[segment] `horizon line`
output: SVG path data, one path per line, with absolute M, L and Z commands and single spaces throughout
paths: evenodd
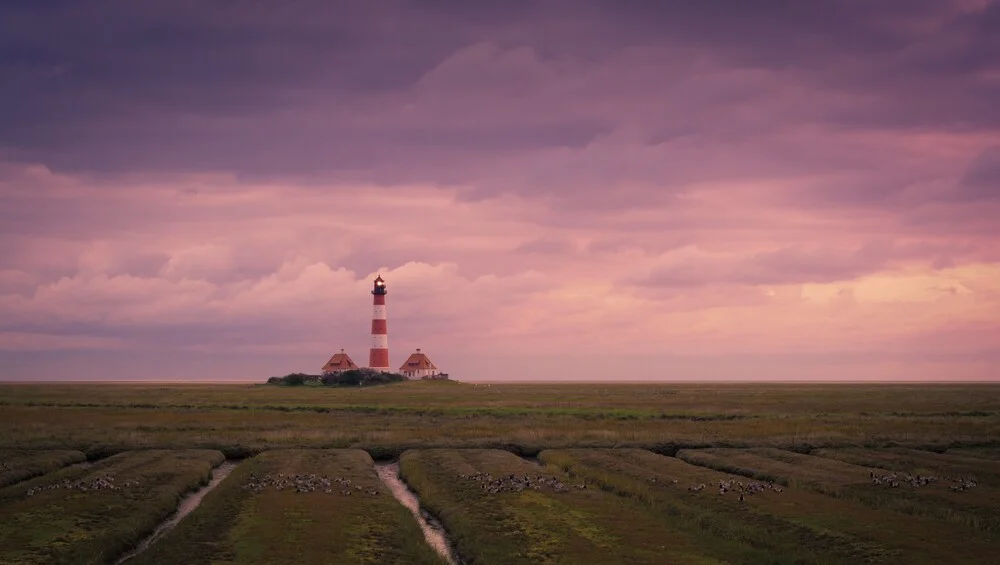
M 1000 384 L 1000 377 L 992 379 L 968 380 L 939 380 L 925 379 L 921 380 L 901 379 L 715 379 L 664 379 L 630 380 L 577 379 L 524 379 L 502 380 L 466 380 L 452 379 L 442 380 L 465 384 L 648 384 L 929 384 Z M 44 379 L 36 380 L 23 379 L 0 380 L 0 385 L 49 384 L 267 384 L 266 380 L 182 378 L 184 379 L 87 379 L 65 380 Z M 419 378 L 415 380 L 405 382 L 420 382 Z

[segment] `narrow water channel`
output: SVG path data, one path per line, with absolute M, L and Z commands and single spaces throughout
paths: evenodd
M 161 536 L 175 527 L 180 521 L 200 504 L 205 495 L 219 484 L 233 471 L 238 462 L 228 460 L 213 469 L 210 482 L 198 490 L 188 494 L 181 500 L 175 513 L 157 527 L 153 533 L 139 543 L 134 549 L 117 560 L 115 565 L 120 565 L 145 550 Z
M 399 464 L 395 463 L 379 463 L 375 465 L 378 476 L 396 499 L 409 509 L 418 523 L 428 544 L 450 564 L 455 565 L 459 564 L 453 552 L 444 529 L 438 521 L 421 509 L 418 498 L 399 477 Z

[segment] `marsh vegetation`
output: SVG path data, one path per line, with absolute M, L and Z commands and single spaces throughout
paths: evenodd
M 361 450 L 273 450 L 244 461 L 182 522 L 149 549 L 127 563 L 131 564 L 290 563 L 339 563 L 444 564 L 424 541 L 419 528 L 407 511 L 390 495 L 384 492 L 369 455 Z
M 208 481 L 212 468 L 224 461 L 222 453 L 210 450 L 151 450 L 120 453 L 89 465 L 77 465 L 0 489 L 0 563 L 34 564 L 69 563 L 109 563 L 151 533 L 158 524 L 174 512 L 183 494 Z
M 375 460 L 399 460 L 400 476 L 419 497 L 420 505 L 443 525 L 460 563 L 485 563 L 1000 563 L 1000 387 L 983 385 L 485 385 L 426 381 L 363 388 L 239 385 L 1 385 L 0 400 L 0 563 L 114 563 L 172 515 L 183 496 L 205 484 L 214 468 L 229 456 L 235 469 L 171 530 L 127 563 L 445 563 L 425 541 L 413 514 L 389 494 L 376 472 Z

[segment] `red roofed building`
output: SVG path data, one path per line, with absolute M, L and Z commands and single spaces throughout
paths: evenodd
M 404 364 L 400 367 L 399 372 L 410 379 L 418 379 L 434 377 L 440 374 L 439 370 L 422 351 L 418 348 L 415 353 L 412 353 Z
M 359 368 L 342 349 L 339 353 L 334 354 L 327 363 L 323 366 L 322 371 L 323 374 L 334 374 L 350 370 L 356 370 Z

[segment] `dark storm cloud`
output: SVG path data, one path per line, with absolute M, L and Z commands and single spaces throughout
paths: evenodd
M 897 128 L 938 126 L 972 128 L 1000 126 L 1000 106 L 992 102 L 1000 96 L 1000 85 L 992 78 L 984 78 L 981 73 L 1000 71 L 1000 3 L 991 0 L 983 9 L 970 9 L 957 2 L 930 0 L 846 0 L 818 3 L 772 0 L 749 2 L 722 0 L 692 3 L 649 3 L 638 0 L 612 4 L 599 3 L 606 15 L 637 31 L 633 37 L 670 39 L 726 59 L 734 67 L 766 68 L 798 72 L 811 84 L 828 91 L 857 94 L 860 98 L 848 106 L 819 108 L 823 121 L 850 127 L 884 127 Z
M 710 0 L 699 2 L 645 2 L 641 0 L 626 0 L 622 2 L 594 2 L 604 16 L 627 23 L 631 29 L 645 36 L 679 35 L 703 45 L 720 45 L 727 49 L 742 46 L 739 56 L 764 64 L 786 64 L 793 61 L 815 60 L 816 52 L 826 55 L 833 50 L 867 51 L 892 47 L 902 40 L 899 33 L 891 33 L 893 24 L 902 18 L 931 17 L 947 13 L 946 3 L 930 0 L 895 0 L 874 2 L 850 0 L 822 3 L 805 3 L 792 0 L 763 0 L 750 3 L 737 0 Z
M 85 169 L 90 158 L 95 168 L 134 169 L 158 165 L 152 157 L 159 151 L 167 168 L 253 168 L 248 164 L 199 162 L 194 156 L 201 152 L 217 159 L 236 136 L 249 138 L 245 145 L 260 144 L 273 123 L 260 123 L 258 127 L 234 127 L 227 119 L 257 120 L 273 112 L 321 104 L 333 109 L 359 97 L 398 90 L 417 80 L 426 70 L 462 43 L 446 30 L 414 34 L 414 28 L 401 25 L 406 15 L 383 3 L 381 9 L 355 2 L 254 3 L 167 3 L 139 5 L 131 2 L 38 4 L 12 8 L 0 22 L 0 64 L 6 85 L 0 97 L 0 118 L 5 124 L 0 142 L 43 161 L 65 161 L 69 167 Z M 290 139 L 304 150 L 311 139 Z M 198 148 L 189 155 L 178 148 L 192 145 Z M 302 166 L 292 158 L 290 168 Z M 281 169 L 280 163 L 264 165 Z
M 803 73 L 801 79 L 820 88 L 858 94 L 858 103 L 815 108 L 807 120 L 849 125 L 903 128 L 927 124 L 980 125 L 1000 122 L 995 81 L 979 80 L 976 73 L 997 68 L 999 7 L 995 2 L 981 12 L 963 13 L 953 3 L 927 0 L 864 2 L 853 0 L 818 4 L 775 0 L 753 3 L 717 0 L 694 3 L 607 2 L 399 2 L 163 3 L 87 2 L 6 3 L 0 23 L 0 69 L 5 87 L 0 93 L 0 147 L 17 158 L 74 170 L 227 170 L 249 175 L 297 172 L 349 173 L 378 182 L 438 181 L 462 183 L 480 179 L 491 166 L 491 156 L 535 148 L 578 147 L 618 126 L 615 112 L 626 116 L 631 102 L 620 95 L 630 89 L 617 75 L 607 77 L 609 91 L 574 93 L 586 107 L 567 114 L 557 97 L 531 96 L 553 86 L 550 65 L 573 59 L 581 70 L 635 46 L 675 50 L 683 60 L 711 56 L 734 68 L 763 68 Z M 414 123 L 399 123 L 420 80 L 458 50 L 484 42 L 506 49 L 531 48 L 540 74 L 517 91 L 467 91 L 497 69 L 484 68 L 484 76 L 465 78 L 433 96 L 482 101 L 454 125 L 443 123 L 440 116 L 418 105 Z M 649 60 L 630 60 L 639 76 L 672 72 L 654 53 Z M 725 107 L 717 94 L 733 87 L 707 85 L 694 99 Z M 695 119 L 680 130 L 697 132 L 704 126 Z M 743 124 L 743 135 L 753 135 L 761 124 Z M 647 93 L 652 100 L 669 92 L 656 86 Z M 493 114 L 500 123 L 482 123 L 476 118 Z M 778 113 L 771 122 L 791 119 Z

